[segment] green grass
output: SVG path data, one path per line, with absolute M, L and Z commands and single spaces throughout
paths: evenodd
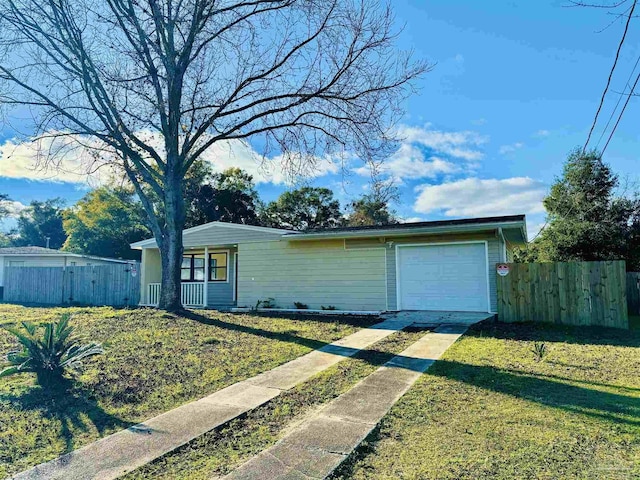
M 269 403 L 250 412 L 245 416 L 198 438 L 187 445 L 125 476 L 122 480 L 161 479 L 189 480 L 206 479 L 227 474 L 254 455 L 271 446 L 294 425 L 321 406 L 348 390 L 357 382 L 368 375 L 385 362 L 424 335 L 425 331 L 397 332 L 370 347 L 326 370 L 300 385 L 281 394 Z
M 640 477 L 640 332 L 609 329 L 547 326 L 530 324 L 515 325 L 486 324 L 475 326 L 434 365 L 394 407 L 384 419 L 380 427 L 336 474 L 334 478 L 377 479 L 506 479 L 519 478 L 542 479 L 570 478 L 583 479 L 624 479 Z M 532 349 L 535 342 L 545 342 L 549 351 L 542 362 L 535 361 Z
M 83 340 L 101 342 L 107 353 L 87 361 L 84 370 L 66 395 L 52 395 L 35 386 L 34 375 L 28 374 L 0 379 L 0 478 L 56 457 L 113 432 L 267 370 L 356 331 L 379 320 L 374 318 L 350 317 L 314 317 L 280 318 L 264 315 L 237 315 L 206 311 L 195 312 L 187 318 L 146 309 L 120 310 L 109 308 L 34 308 L 0 304 L 0 325 L 13 325 L 24 320 L 39 322 L 53 321 L 61 312 L 72 312 L 72 323 Z M 0 355 L 17 346 L 12 336 L 0 328 Z

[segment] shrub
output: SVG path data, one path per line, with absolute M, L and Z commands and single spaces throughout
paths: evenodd
M 258 300 L 256 304 L 256 310 L 259 308 L 270 309 L 277 308 L 277 306 L 275 303 L 275 299 L 271 297 L 268 298 L 264 300 Z
M 294 302 L 294 305 L 296 309 L 307 309 L 309 308 L 308 305 L 300 302 Z
M 39 384 L 44 387 L 50 387 L 60 382 L 66 370 L 74 371 L 81 367 L 84 359 L 104 352 L 100 344 L 94 343 L 80 345 L 77 338 L 72 337 L 73 327 L 69 326 L 70 314 L 63 314 L 57 323 L 46 323 L 38 327 L 29 322 L 22 322 L 22 329 L 6 327 L 6 330 L 15 336 L 23 349 L 10 352 L 7 356 L 7 361 L 11 364 L 0 372 L 0 377 L 29 372 L 35 373 Z
M 324 310 L 336 310 L 336 306 L 330 305 L 328 306 L 321 306 L 321 309 Z
M 539 362 L 543 360 L 546 355 L 547 355 L 548 351 L 546 344 L 542 342 L 535 342 L 532 351 L 534 354 L 535 360 Z

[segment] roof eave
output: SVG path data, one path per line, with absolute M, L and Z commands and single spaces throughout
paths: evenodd
M 526 227 L 524 221 L 512 221 L 508 222 L 498 222 L 479 224 L 468 224 L 413 228 L 409 227 L 405 229 L 399 228 L 390 229 L 360 230 L 333 232 L 311 233 L 306 234 L 302 233 L 294 235 L 286 234 L 281 237 L 289 241 L 305 241 L 331 239 L 360 238 L 395 236 L 411 236 L 436 233 L 449 233 L 474 232 L 490 230 L 494 230 L 498 228 L 519 228 L 523 233 L 524 242 L 526 239 Z

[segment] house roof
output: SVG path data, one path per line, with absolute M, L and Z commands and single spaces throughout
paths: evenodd
M 288 234 L 283 235 L 283 238 L 296 241 L 301 240 L 312 240 L 316 239 L 366 237 L 393 236 L 412 235 L 438 233 L 459 233 L 498 229 L 499 228 L 519 231 L 515 241 L 527 242 L 526 219 L 525 214 L 520 215 L 499 216 L 476 218 L 431 221 L 425 222 L 413 222 L 383 225 L 355 227 L 344 227 L 325 229 L 308 230 L 294 235 Z
M 6 254 L 17 255 L 38 255 L 42 254 L 53 255 L 66 255 L 69 253 L 58 250 L 35 246 L 25 246 L 23 247 L 8 247 L 0 248 L 0 255 Z
M 299 233 L 292 230 L 281 229 L 266 227 L 225 222 L 214 221 L 183 230 L 183 236 L 187 236 L 213 227 L 219 227 L 231 229 L 272 233 L 281 235 L 284 234 L 294 234 Z M 156 243 L 155 238 L 150 238 L 138 242 L 132 243 L 131 248 L 138 249 L 146 247 L 156 247 Z
M 36 246 L 25 246 L 23 247 L 6 247 L 0 248 L 0 256 L 62 256 L 78 258 L 82 258 L 100 260 L 118 263 L 130 263 L 126 260 L 123 260 L 75 253 L 59 250 Z
M 183 235 L 187 235 L 214 227 L 222 227 L 230 229 L 249 230 L 268 232 L 277 234 L 283 239 L 290 241 L 297 241 L 323 239 L 361 238 L 387 236 L 408 236 L 424 234 L 445 233 L 467 233 L 502 229 L 510 242 L 523 243 L 527 242 L 526 221 L 525 215 L 521 215 L 499 216 L 489 217 L 404 223 L 384 225 L 307 230 L 303 232 L 225 222 L 212 222 L 184 230 Z M 131 244 L 132 248 L 156 247 L 155 239 L 151 238 Z

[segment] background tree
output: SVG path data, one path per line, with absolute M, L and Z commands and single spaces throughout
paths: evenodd
M 0 194 L 0 225 L 8 218 L 11 213 L 11 200 L 7 194 Z M 0 232 L 0 247 L 6 247 L 10 246 L 11 242 L 11 238 L 8 234 L 4 232 Z
M 397 186 L 393 179 L 382 179 L 378 170 L 380 166 L 379 162 L 371 165 L 372 174 L 371 183 L 371 191 L 360 198 L 351 202 L 347 208 L 348 214 L 346 220 L 347 225 L 356 227 L 363 226 L 395 224 L 399 222 L 390 206 L 391 203 L 398 201 L 399 197 Z
M 311 0 L 188 0 L 177 2 L 150 0 L 58 0 L 3 0 L 0 5 L 0 100 L 8 105 L 23 105 L 33 112 L 35 136 L 51 146 L 43 160 L 54 161 L 79 144 L 94 151 L 94 160 L 123 168 L 140 198 L 161 252 L 162 278 L 160 309 L 180 310 L 180 268 L 183 250 L 182 232 L 185 222 L 183 180 L 196 160 L 213 145 L 258 138 L 268 154 L 272 151 L 281 154 L 288 172 L 305 173 L 326 155 L 351 151 L 366 161 L 387 156 L 390 151 L 389 125 L 401 117 L 400 105 L 410 91 L 411 81 L 428 69 L 425 63 L 411 63 L 409 56 L 394 49 L 393 16 L 389 7 L 376 2 L 344 0 L 317 1 Z
M 242 169 L 232 167 L 221 173 L 212 174 L 208 183 L 198 186 L 197 193 L 190 198 L 187 204 L 187 219 L 186 226 L 195 226 L 214 221 L 230 222 L 251 225 L 259 225 L 258 210 L 260 203 L 259 197 L 254 184 L 253 177 Z
M 390 209 L 388 203 L 381 199 L 377 199 L 371 195 L 364 195 L 363 197 L 350 203 L 348 207 L 349 214 L 346 220 L 347 225 L 356 227 L 360 226 L 383 225 L 400 223 Z
M 22 211 L 17 220 L 17 224 L 16 235 L 13 242 L 16 246 L 39 246 L 43 247 L 47 246 L 47 238 L 49 248 L 56 249 L 60 249 L 64 243 L 67 237 L 63 227 L 63 211 L 64 203 L 62 199 L 58 198 L 42 201 L 32 201 L 29 207 Z
M 576 149 L 569 156 L 564 166 L 562 176 L 557 178 L 544 202 L 547 213 L 547 225 L 526 253 L 529 260 L 536 258 L 540 261 L 551 261 L 628 259 L 628 268 L 638 268 L 638 256 L 640 225 L 639 219 L 640 203 L 637 198 L 631 198 L 617 194 L 619 180 L 597 151 L 584 152 L 580 149 Z
M 146 224 L 146 213 L 130 188 L 104 186 L 94 190 L 85 195 L 74 207 L 65 211 L 63 225 L 68 237 L 64 245 L 64 249 L 69 251 L 100 256 L 140 260 L 140 251 L 130 249 L 129 244 L 149 237 L 151 233 Z
M 303 230 L 319 228 L 333 228 L 339 226 L 343 220 L 339 202 L 334 199 L 332 190 L 326 188 L 306 187 L 302 188 L 282 193 L 277 200 L 269 203 L 261 213 L 261 223 L 269 227 L 297 230 Z

